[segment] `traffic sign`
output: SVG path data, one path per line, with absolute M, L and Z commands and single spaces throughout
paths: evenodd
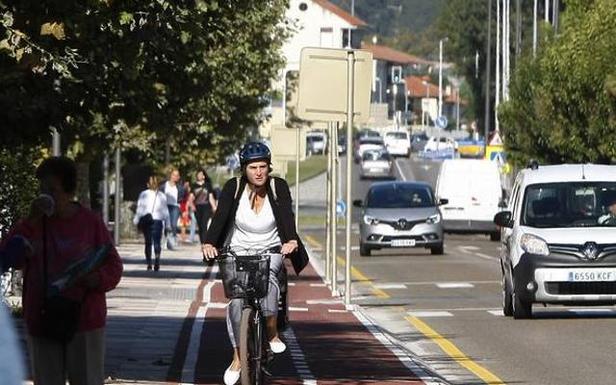
M 445 129 L 447 126 L 448 122 L 447 118 L 443 115 L 442 115 L 438 117 L 435 122 L 436 126 L 442 129 Z
M 336 204 L 336 211 L 337 215 L 342 216 L 344 216 L 346 213 L 346 208 L 347 210 L 346 203 L 345 204 L 344 200 L 338 200 Z

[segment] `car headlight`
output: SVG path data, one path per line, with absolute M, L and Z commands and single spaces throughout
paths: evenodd
M 520 245 L 523 250 L 528 253 L 537 255 L 546 256 L 550 254 L 549 248 L 545 240 L 537 236 L 530 234 L 522 234 L 520 241 Z
M 432 215 L 427 218 L 426 223 L 431 224 L 436 224 L 440 222 L 441 220 L 441 216 L 438 212 L 437 214 Z
M 364 215 L 363 219 L 365 224 L 370 225 L 375 225 L 379 224 L 379 220 L 378 219 L 368 215 Z

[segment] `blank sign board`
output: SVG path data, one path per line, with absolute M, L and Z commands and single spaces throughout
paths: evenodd
M 347 91 L 348 79 L 347 74 L 349 52 L 354 53 L 354 123 L 364 123 L 368 121 L 370 108 L 370 97 L 372 81 L 372 54 L 366 51 L 356 50 L 311 48 L 303 48 L 301 54 L 300 73 L 299 77 L 298 116 L 302 119 L 312 121 L 347 121 Z

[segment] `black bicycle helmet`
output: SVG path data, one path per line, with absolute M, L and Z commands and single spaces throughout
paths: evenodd
M 271 163 L 271 153 L 268 147 L 264 144 L 260 142 L 249 142 L 243 146 L 239 153 L 240 163 L 242 167 L 250 162 L 260 160 L 265 160 L 268 164 Z

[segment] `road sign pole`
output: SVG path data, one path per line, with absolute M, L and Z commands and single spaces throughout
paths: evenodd
M 331 282 L 332 296 L 338 296 L 337 289 L 338 278 L 337 265 L 337 221 L 336 204 L 338 191 L 340 190 L 338 183 L 338 177 L 341 173 L 338 172 L 338 165 L 339 159 L 337 151 L 332 154 L 332 189 L 330 199 L 331 204 L 328 208 L 330 211 L 330 215 L 332 222 L 331 229 L 331 259 L 330 263 L 331 273 Z M 333 136 L 332 134 L 333 143 L 338 143 L 338 122 L 332 125 Z
M 332 213 L 331 206 L 333 203 L 331 198 L 332 196 L 331 192 L 332 188 L 332 171 L 334 146 L 333 137 L 332 123 L 328 123 L 328 131 L 329 145 L 327 169 L 326 204 L 326 244 L 325 255 L 326 259 L 325 278 L 326 283 L 331 282 L 331 250 L 332 252 L 331 243 L 331 233 Z
M 300 160 L 300 129 L 296 127 L 296 152 L 295 173 L 296 171 L 295 180 L 295 190 L 296 194 L 295 199 L 295 223 L 297 232 L 299 233 L 299 208 L 300 190 L 299 186 L 300 182 L 300 166 L 299 168 Z
M 346 248 L 345 281 L 345 305 L 350 308 L 351 302 L 351 233 L 352 211 L 350 203 L 352 200 L 352 157 L 351 155 L 352 147 L 354 104 L 354 78 L 355 54 L 351 49 L 347 54 L 347 144 L 347 154 L 346 158 L 347 162 L 346 177 L 346 200 L 347 204 L 346 217 L 346 229 L 345 244 Z
M 121 175 L 121 150 L 119 144 L 116 149 L 115 156 L 115 181 L 114 214 L 114 242 L 117 247 L 120 243 L 120 236 L 121 214 L 120 206 L 121 204 L 121 182 L 122 184 Z

